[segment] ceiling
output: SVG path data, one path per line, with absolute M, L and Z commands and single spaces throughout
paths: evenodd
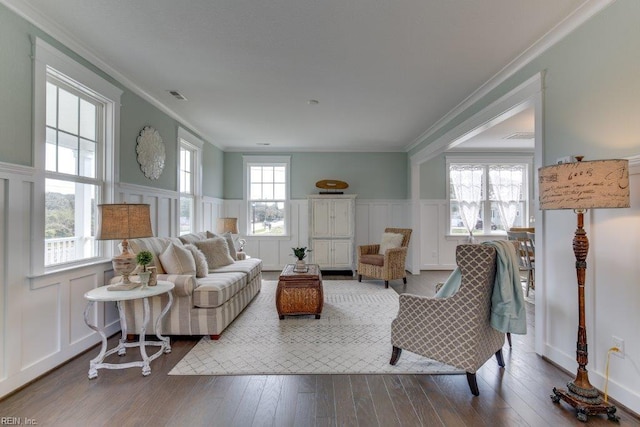
M 422 134 L 556 26 L 589 1 L 585 0 L 396 0 L 392 1 L 348 0 L 183 0 L 0 0 L 26 16 L 38 16 L 36 21 L 65 43 L 91 53 L 120 80 L 216 146 L 228 151 L 407 151 Z M 188 99 L 180 102 L 167 91 L 176 90 Z

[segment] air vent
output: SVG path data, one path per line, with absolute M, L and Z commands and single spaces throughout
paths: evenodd
M 173 90 L 169 90 L 168 92 L 177 99 L 180 100 L 186 100 L 188 99 L 177 91 Z
M 507 139 L 512 140 L 512 139 L 519 140 L 523 140 L 534 139 L 535 135 L 534 132 L 516 132 L 514 133 L 503 138 L 503 139 Z

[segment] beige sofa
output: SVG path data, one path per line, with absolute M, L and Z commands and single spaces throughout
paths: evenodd
M 167 248 L 173 243 L 172 250 L 186 252 L 175 247 L 184 248 L 186 244 L 201 242 L 202 246 L 211 241 L 212 234 L 208 232 L 201 232 L 175 238 L 163 238 L 155 237 L 129 240 L 129 244 L 134 253 L 148 249 L 154 256 L 153 264 L 158 272 L 158 279 L 172 282 L 175 286 L 173 291 L 174 301 L 169 311 L 163 318 L 161 329 L 162 335 L 208 335 L 213 339 L 218 339 L 223 330 L 233 321 L 260 291 L 262 279 L 262 260 L 255 258 L 245 258 L 242 253 L 228 265 L 218 267 L 209 265 L 204 277 L 196 277 L 196 274 L 171 274 L 163 265 L 161 258 L 165 260 L 165 264 L 172 264 L 167 261 Z M 139 334 L 143 316 L 143 300 L 134 300 L 124 302 L 127 334 Z M 150 298 L 151 319 L 155 319 L 166 305 L 169 297 L 165 295 Z M 146 333 L 155 333 L 155 324 L 149 324 L 146 329 Z

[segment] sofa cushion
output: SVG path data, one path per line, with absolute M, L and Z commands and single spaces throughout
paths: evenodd
M 180 241 L 184 244 L 192 244 L 197 241 L 200 241 L 205 240 L 208 238 L 207 233 L 206 231 L 203 232 L 191 233 L 183 235 L 179 237 Z
M 398 233 L 387 233 L 383 233 L 380 245 L 379 254 L 384 255 L 387 249 L 397 248 L 401 247 L 404 236 Z
M 228 246 L 226 240 L 220 236 L 215 238 L 209 239 L 202 241 L 198 241 L 194 242 L 194 245 L 203 252 L 206 258 L 209 270 L 225 266 L 234 263 L 234 259 L 229 254 Z
M 207 261 L 205 256 L 195 245 L 191 244 L 184 245 L 184 247 L 191 252 L 195 262 L 196 268 L 196 277 L 201 278 L 205 277 L 208 273 L 208 266 Z
M 161 264 L 158 257 L 167 247 L 171 243 L 176 243 L 181 244 L 177 238 L 169 238 L 151 237 L 149 238 L 142 238 L 130 239 L 128 240 L 130 249 L 136 254 L 143 250 L 149 250 L 153 255 L 153 262 L 148 266 L 156 266 L 158 274 L 166 273 Z
M 206 277 L 197 280 L 198 285 L 193 294 L 193 303 L 195 307 L 204 308 L 210 308 L 217 307 L 222 305 L 231 298 L 239 291 L 247 285 L 247 274 L 236 272 L 230 272 L 228 273 L 222 273 L 210 274 Z
M 245 273 L 248 277 L 249 281 L 253 280 L 257 275 L 261 274 L 262 266 L 262 260 L 257 258 L 248 258 L 250 259 L 238 260 L 231 264 L 221 267 L 213 269 L 210 268 L 210 273 L 214 273 L 239 272 Z
M 171 243 L 159 256 L 160 261 L 166 273 L 171 274 L 181 274 L 196 275 L 196 264 L 193 256 L 191 252 L 183 246 Z
M 224 237 L 227 243 L 229 251 L 229 255 L 235 260 L 237 259 L 235 244 L 233 240 L 231 233 L 226 232 L 228 233 L 224 233 L 221 237 Z

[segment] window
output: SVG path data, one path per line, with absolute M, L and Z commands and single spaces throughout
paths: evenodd
M 248 226 L 247 234 L 257 236 L 283 236 L 288 234 L 289 164 L 289 157 L 255 157 L 245 156 L 246 186 L 248 206 L 248 217 L 246 222 Z
M 183 129 L 179 128 L 179 152 L 178 179 L 180 192 L 179 201 L 180 209 L 179 222 L 179 231 L 180 235 L 186 234 L 194 232 L 198 229 L 196 222 L 199 217 L 197 210 L 197 200 L 200 196 L 201 156 L 203 142 Z
M 35 195 L 44 201 L 42 210 L 34 213 L 42 227 L 37 233 L 42 233 L 42 248 L 33 252 L 42 254 L 42 268 L 53 268 L 102 256 L 102 245 L 95 240 L 98 203 L 112 202 L 113 196 L 112 188 L 114 171 L 115 127 L 118 120 L 118 106 L 122 91 L 64 55 L 40 39 L 36 39 L 36 60 L 34 93 L 36 110 L 35 117 L 35 167 L 42 172 L 42 180 L 37 182 Z M 35 266 L 35 274 L 41 269 Z
M 449 202 L 450 234 L 474 235 L 503 234 L 511 227 L 523 227 L 528 225 L 529 177 L 530 161 L 526 160 L 500 161 L 487 162 L 468 160 L 455 159 L 447 159 L 448 179 L 448 198 Z

